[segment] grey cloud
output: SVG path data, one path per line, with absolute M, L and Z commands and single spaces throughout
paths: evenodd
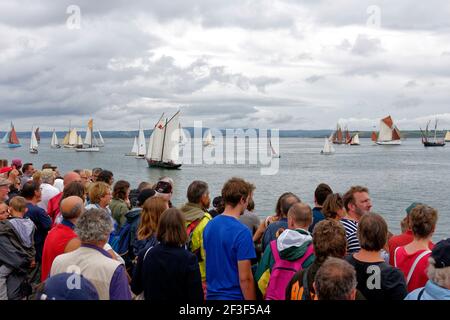
M 308 77 L 304 80 L 309 83 L 314 83 L 321 80 L 325 79 L 325 76 L 321 75 L 315 75 Z
M 412 80 L 408 81 L 406 84 L 405 82 L 405 87 L 408 88 L 418 87 L 416 86 L 418 85 L 417 82 L 415 80 Z
M 420 98 L 416 97 L 399 97 L 393 102 L 393 106 L 394 106 L 400 109 L 407 109 L 414 108 L 420 106 L 423 102 L 424 101 Z
M 374 38 L 370 38 L 366 35 L 362 34 L 360 34 L 355 41 L 355 42 L 351 51 L 354 54 L 364 56 L 368 56 L 376 53 L 382 51 L 381 45 L 381 41 L 378 39 Z

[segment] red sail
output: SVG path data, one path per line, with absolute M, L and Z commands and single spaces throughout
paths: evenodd
M 348 130 L 346 130 L 346 142 L 348 145 L 351 141 L 351 137 Z
M 10 133 L 9 142 L 11 144 L 19 144 L 19 141 L 15 130 L 13 126 Z
M 373 130 L 371 138 L 373 142 L 374 141 L 377 141 L 377 133 L 374 131 Z
M 387 117 L 381 120 L 390 128 L 392 128 L 393 124 L 393 120 L 392 120 L 391 116 L 387 116 Z
M 395 140 L 399 140 L 401 139 L 399 130 L 395 127 L 392 133 L 392 139 Z
M 337 132 L 337 140 L 340 144 L 343 140 L 343 135 L 340 127 Z

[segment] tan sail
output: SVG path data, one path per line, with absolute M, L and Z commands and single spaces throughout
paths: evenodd
M 445 136 L 445 140 L 446 142 L 450 142 L 450 131 L 447 131 L 447 132 Z

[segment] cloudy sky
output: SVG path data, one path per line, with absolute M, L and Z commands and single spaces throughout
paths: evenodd
M 334 0 L 330 1 L 308 0 L 144 0 L 66 1 L 0 0 L 0 130 L 6 130 L 13 119 L 18 131 L 25 131 L 38 124 L 42 129 L 65 129 L 70 124 L 82 127 L 91 115 L 101 130 L 134 130 L 141 118 L 146 129 L 151 128 L 163 111 L 169 114 L 181 108 L 183 125 L 192 126 L 194 120 L 202 120 L 207 127 L 250 127 L 292 129 L 332 129 L 339 120 L 353 130 L 370 130 L 384 116 L 390 113 L 401 129 L 414 129 L 437 116 L 442 126 L 450 129 L 450 2 L 446 0 L 411 1 L 403 0 Z

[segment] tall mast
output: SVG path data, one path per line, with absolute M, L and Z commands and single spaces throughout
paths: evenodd
M 438 121 L 436 118 L 435 122 L 435 126 L 434 139 L 435 143 L 437 140 L 437 136 L 436 138 L 437 132 L 437 121 Z
M 162 162 L 163 162 L 163 158 L 164 148 L 166 133 L 168 120 L 167 121 L 167 117 L 166 120 L 164 130 L 163 141 L 162 146 L 161 161 Z

